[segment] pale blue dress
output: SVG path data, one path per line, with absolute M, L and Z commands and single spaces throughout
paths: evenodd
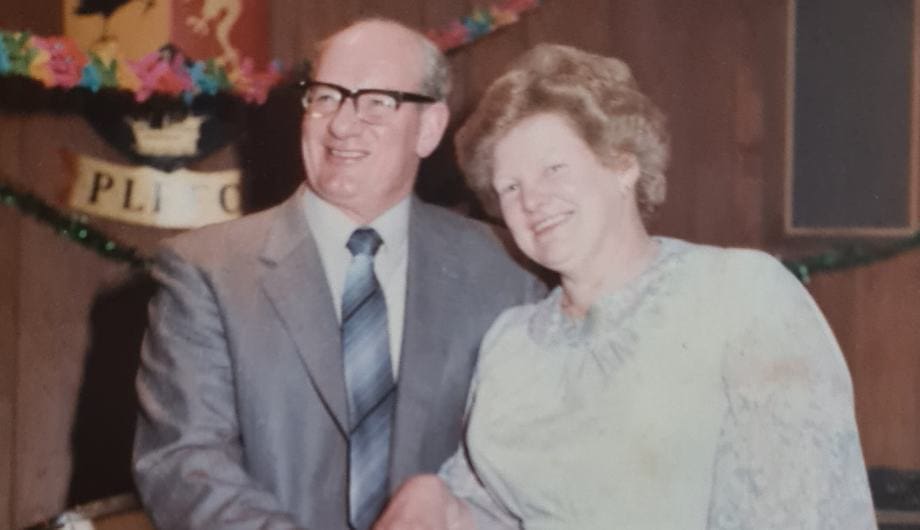
M 801 284 L 775 259 L 758 251 L 710 247 L 657 237 L 660 249 L 652 264 L 629 287 L 600 299 L 580 321 L 561 313 L 559 288 L 538 304 L 511 308 L 500 316 L 485 338 L 470 401 L 465 445 L 442 468 L 441 477 L 472 506 L 479 528 L 524 528 L 531 530 L 875 529 L 876 524 L 855 422 L 851 380 L 843 356 L 822 314 Z

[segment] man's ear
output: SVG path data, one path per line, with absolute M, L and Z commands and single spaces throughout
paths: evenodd
M 449 119 L 449 108 L 445 102 L 441 101 L 431 104 L 425 105 L 420 116 L 420 126 L 418 139 L 416 147 L 416 153 L 420 158 L 424 158 L 428 156 L 433 152 L 440 142 L 446 129 Z

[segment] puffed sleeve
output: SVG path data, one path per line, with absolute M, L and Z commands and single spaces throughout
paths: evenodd
M 477 530 L 516 530 L 522 528 L 520 521 L 488 491 L 474 471 L 467 452 L 465 439 L 456 452 L 440 467 L 439 476 L 448 486 L 453 494 L 464 501 L 470 507 Z M 471 383 L 466 406 L 466 419 L 476 403 L 476 394 L 479 378 L 479 370 L 483 369 L 484 361 L 492 353 L 496 337 L 502 333 L 506 326 L 513 308 L 501 314 L 486 333 L 482 342 L 480 361 Z
M 746 529 L 851 529 L 877 528 L 854 415 L 852 384 L 842 353 L 828 325 L 811 297 L 796 279 L 775 260 L 761 253 L 741 256 L 745 266 L 732 295 L 742 298 L 726 305 L 744 315 L 723 356 L 723 386 L 728 402 L 716 454 L 709 518 L 711 530 Z
M 514 517 L 490 495 L 476 476 L 473 471 L 463 447 L 460 447 L 456 453 L 443 464 L 438 474 L 444 480 L 454 495 L 463 500 L 470 507 L 477 530 L 517 530 L 522 528 L 520 521 Z

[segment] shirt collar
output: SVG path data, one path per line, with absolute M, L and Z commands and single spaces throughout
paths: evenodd
M 334 241 L 337 247 L 344 248 L 353 231 L 361 226 L 339 209 L 318 196 L 307 186 L 303 186 L 304 190 L 303 204 L 308 223 L 315 235 L 329 241 Z M 400 251 L 407 244 L 410 207 L 410 196 L 407 196 L 368 224 L 377 231 L 383 242 L 378 254 L 382 252 L 387 254 Z

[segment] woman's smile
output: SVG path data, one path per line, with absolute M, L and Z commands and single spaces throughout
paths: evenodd
M 574 214 L 572 211 L 568 211 L 560 213 L 554 214 L 547 216 L 542 216 L 531 223 L 531 231 L 538 237 L 548 233 L 561 226 L 567 223 Z

